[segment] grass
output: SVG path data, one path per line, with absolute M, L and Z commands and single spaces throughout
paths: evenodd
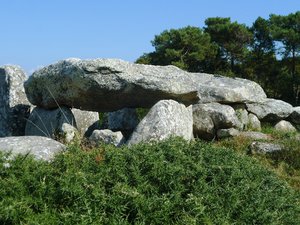
M 262 142 L 268 142 L 280 144 L 283 148 L 283 151 L 278 152 L 270 154 L 262 155 L 253 155 L 251 156 L 266 168 L 272 171 L 281 179 L 289 183 L 290 186 L 300 192 L 300 141 L 296 139 L 297 132 L 283 132 L 277 131 L 272 127 L 268 125 L 265 125 L 262 130 L 262 132 L 271 135 L 272 140 Z M 221 146 L 233 149 L 240 154 L 247 155 L 248 153 L 248 147 L 253 140 L 247 138 L 241 137 L 234 137 L 236 138 L 226 139 L 215 143 L 215 146 Z
M 8 156 L 1 154 L 0 159 L 0 224 L 300 224 L 300 194 L 279 178 L 271 171 L 265 168 L 258 160 L 247 155 L 238 153 L 234 150 L 199 141 L 188 143 L 180 139 L 174 138 L 163 142 L 154 144 L 141 144 L 130 148 L 126 147 L 118 148 L 111 146 L 104 146 L 94 149 L 83 148 L 77 144 L 69 145 L 68 151 L 60 154 L 50 163 L 34 161 L 30 156 L 20 156 L 13 160 L 7 160 Z

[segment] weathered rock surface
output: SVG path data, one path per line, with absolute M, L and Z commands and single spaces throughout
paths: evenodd
M 278 121 L 282 120 L 290 116 L 290 115 L 293 111 L 293 107 L 290 104 L 280 100 L 274 99 L 267 99 L 267 100 L 261 103 L 253 103 L 247 104 L 247 110 L 252 113 L 256 115 L 260 121 L 261 120 L 271 122 Z
M 108 144 L 112 144 L 116 146 L 118 146 L 122 145 L 125 141 L 125 140 L 121 132 L 120 131 L 114 132 L 110 130 L 106 129 L 104 130 L 94 130 L 92 134 L 89 138 L 90 142 L 96 145 L 98 145 L 102 143 Z
M 234 107 L 235 111 L 237 117 L 240 122 L 240 130 L 247 130 L 248 128 L 249 122 L 249 118 L 247 110 L 243 107 L 245 106 L 236 106 L 238 107 Z
M 173 66 L 155 66 L 134 64 L 120 60 L 114 59 L 99 59 L 91 60 L 67 59 L 39 70 L 34 73 L 25 83 L 25 88 L 28 99 L 34 104 L 46 108 L 52 108 L 57 107 L 57 104 L 93 111 L 113 111 L 128 107 L 132 108 L 141 107 L 150 107 L 162 99 L 175 99 L 186 104 L 196 103 L 198 100 L 197 92 L 193 83 L 187 73 Z
M 247 129 L 255 131 L 261 131 L 261 123 L 257 117 L 257 116 L 251 113 L 249 113 L 248 116 L 248 122 L 249 122 L 247 126 Z
M 76 136 L 73 134 L 76 127 L 76 122 L 72 112 L 69 108 L 63 107 L 52 110 L 43 109 L 43 108 L 36 107 L 33 110 L 27 122 L 25 131 L 25 135 L 30 136 L 43 136 L 51 138 L 55 138 L 56 136 L 61 134 L 65 135 L 69 143 L 69 137 Z M 63 125 L 65 124 L 69 124 L 69 126 Z M 71 126 L 75 129 L 71 129 L 70 127 Z
M 300 125 L 300 106 L 296 107 L 294 107 L 292 112 L 290 116 L 290 121 L 294 123 L 295 124 Z
M 36 136 L 21 136 L 19 137 L 10 137 L 0 138 L 0 151 L 7 152 L 11 152 L 13 156 L 14 155 L 20 154 L 25 155 L 29 153 L 29 154 L 33 155 L 35 159 L 40 160 L 44 160 L 48 161 L 52 159 L 55 155 L 56 154 L 66 149 L 66 147 L 62 144 L 52 139 L 44 137 Z
M 214 123 L 209 113 L 207 113 L 203 110 L 196 107 L 193 107 L 193 130 L 194 136 L 200 138 L 200 139 L 211 140 L 215 137 L 215 128 Z
M 46 108 L 56 108 L 58 102 L 58 105 L 79 108 L 83 110 L 98 111 L 115 111 L 126 107 L 133 108 L 143 107 L 148 108 L 152 106 L 161 99 L 172 99 L 187 105 L 194 104 L 198 102 L 206 103 L 209 102 L 222 102 L 227 103 L 234 102 L 260 102 L 264 100 L 266 96 L 262 88 L 256 83 L 248 80 L 240 79 L 233 79 L 225 77 L 199 73 L 189 73 L 172 66 L 158 66 L 135 64 L 115 59 L 99 59 L 91 60 L 67 59 L 43 68 L 37 71 L 26 81 L 25 86 L 26 93 L 31 103 L 38 106 Z
M 94 124 L 97 123 L 99 120 L 99 116 L 98 112 L 86 111 L 74 108 L 71 110 L 74 116 L 76 125 L 79 132 L 81 136 L 84 136 L 89 137 L 93 131 L 93 127 L 95 127 L 94 129 L 99 128 Z
M 293 132 L 297 131 L 295 127 L 289 122 L 284 120 L 282 120 L 279 122 L 274 126 L 275 130 L 279 131 L 288 132 Z
M 65 142 L 69 143 L 73 141 L 75 139 L 76 135 L 79 136 L 78 131 L 74 126 L 68 123 L 63 123 L 59 132 L 60 138 L 64 140 Z
M 232 128 L 233 127 L 239 128 L 241 125 L 236 115 L 234 110 L 231 106 L 219 104 L 220 103 L 208 103 L 206 104 L 199 104 L 193 105 L 193 117 L 194 121 L 200 121 L 203 116 L 211 118 L 214 124 L 214 126 L 215 130 L 220 129 Z
M 132 145 L 141 142 L 159 141 L 167 138 L 171 136 L 177 136 L 182 137 L 187 140 L 191 140 L 193 137 L 193 124 L 192 107 L 185 107 L 184 105 L 172 100 L 161 100 L 151 108 L 149 112 L 139 124 L 131 136 L 127 143 L 127 144 Z
M 13 136 L 19 136 L 24 135 L 25 131 L 26 120 L 29 116 L 30 112 L 30 104 L 27 99 L 24 89 L 23 84 L 26 79 L 26 75 L 25 74 L 20 67 L 11 65 L 7 66 L 0 67 L 0 137 Z
M 271 140 L 271 137 L 268 135 L 260 132 L 250 131 L 243 131 L 245 132 L 241 132 L 237 135 L 239 136 L 251 139 L 258 140 Z
M 283 150 L 282 146 L 278 144 L 269 143 L 259 142 L 253 142 L 249 147 L 250 152 L 253 154 L 258 153 L 263 154 L 276 152 L 281 151 Z
M 129 108 L 125 108 L 120 110 L 108 113 L 108 129 L 112 130 L 113 131 L 120 131 L 127 137 L 129 137 L 138 124 L 139 122 L 138 116 L 136 110 L 136 109 Z
M 219 139 L 231 137 L 238 136 L 240 132 L 238 132 L 240 131 L 234 128 L 230 128 L 228 129 L 221 129 L 217 131 L 217 136 Z
M 244 79 L 236 78 L 230 78 L 216 75 L 193 73 L 197 77 L 193 77 L 194 81 L 198 83 L 198 94 L 200 99 L 198 103 L 207 103 L 211 102 L 228 103 L 232 103 L 237 104 L 235 103 L 257 102 L 261 102 L 266 99 L 266 95 L 262 88 L 256 83 L 252 81 Z

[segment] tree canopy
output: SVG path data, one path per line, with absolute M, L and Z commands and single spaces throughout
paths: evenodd
M 266 19 L 259 17 L 255 20 L 251 27 L 241 24 L 236 21 L 232 22 L 230 18 L 215 17 L 206 19 L 204 28 L 188 26 L 178 29 L 174 29 L 166 30 L 155 36 L 151 43 L 154 47 L 155 51 L 143 54 L 136 62 L 138 63 L 158 65 L 174 65 L 185 70 L 192 72 L 205 72 L 251 79 L 261 84 L 269 97 L 282 99 L 296 105 L 299 104 L 300 90 L 300 11 L 285 16 L 272 14 Z
M 188 26 L 184 28 L 167 30 L 163 31 L 160 35 L 156 35 L 151 44 L 155 47 L 155 51 L 151 53 L 145 54 L 136 61 L 140 63 L 145 63 L 157 65 L 174 65 L 178 67 L 186 70 L 195 72 L 200 71 L 204 71 L 209 70 L 208 60 L 210 60 L 215 57 L 217 50 L 217 46 L 212 43 L 209 34 L 204 33 L 202 29 L 195 27 Z
M 252 36 L 250 32 L 246 26 L 242 24 L 235 22 L 231 22 L 230 18 L 224 18 L 216 17 L 214 18 L 209 18 L 205 20 L 206 27 L 204 28 L 205 32 L 211 36 L 212 41 L 218 45 L 220 53 L 220 57 L 225 61 L 230 63 L 230 71 L 233 73 L 237 72 L 234 65 L 241 63 L 244 59 L 248 51 L 248 45 L 250 44 Z

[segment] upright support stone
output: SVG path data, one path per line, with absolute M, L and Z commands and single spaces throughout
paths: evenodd
M 191 106 L 187 107 L 173 100 L 162 100 L 153 106 L 149 112 L 139 124 L 131 136 L 127 143 L 128 145 L 136 144 L 141 142 L 145 142 L 158 141 L 166 139 L 172 136 L 178 136 L 190 141 L 193 137 L 193 125 L 192 108 Z
M 0 67 L 0 137 L 13 136 L 20 136 L 24 135 L 25 131 L 26 120 L 29 116 L 30 112 L 30 104 L 27 99 L 24 89 L 23 84 L 26 79 L 26 75 L 25 74 L 20 67 L 12 65 Z
M 43 136 L 51 138 L 55 138 L 58 135 L 65 135 L 67 142 L 70 142 L 73 137 L 74 139 L 76 128 L 76 124 L 74 116 L 72 112 L 69 108 L 63 107 L 52 110 L 47 110 L 42 108 L 36 107 L 32 112 L 30 116 L 26 125 L 25 135 L 30 136 Z
M 123 135 L 127 138 L 131 135 L 134 129 L 135 129 L 139 122 L 138 116 L 136 110 L 137 109 L 129 108 L 125 108 L 120 110 L 108 113 L 108 129 L 112 130 L 113 131 L 121 131 Z
M 251 113 L 248 114 L 249 122 L 247 126 L 248 129 L 250 130 L 257 131 L 261 131 L 261 123 L 259 119 L 258 120 L 257 116 Z
M 97 127 L 97 123 L 99 123 L 99 116 L 98 112 L 89 111 L 81 110 L 73 108 L 72 111 L 72 112 L 74 116 L 78 131 L 81 136 L 89 137 L 93 131 L 95 129 L 99 128 L 99 124 Z

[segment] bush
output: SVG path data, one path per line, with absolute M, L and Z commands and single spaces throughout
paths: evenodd
M 257 160 L 258 162 L 266 168 L 273 171 L 279 178 L 289 183 L 292 188 L 300 192 L 300 149 L 299 140 L 297 140 L 298 132 L 287 132 L 277 131 L 270 125 L 265 125 L 262 132 L 271 135 L 272 139 L 268 141 L 262 140 L 262 142 L 268 142 L 275 143 L 281 145 L 283 149 L 282 151 L 266 154 L 255 154 L 251 156 Z M 215 146 L 222 147 L 226 147 L 232 149 L 241 154 L 245 154 L 249 153 L 249 147 L 253 140 L 248 138 L 237 136 L 237 137 L 225 139 L 214 143 Z
M 6 156 L 2 155 L 0 163 L 0 224 L 300 224 L 300 217 L 299 195 L 273 174 L 262 167 L 254 160 L 247 156 L 240 155 L 233 151 L 225 148 L 217 147 L 199 141 L 188 143 L 180 139 L 170 139 L 170 140 L 155 144 L 142 144 L 132 147 L 116 148 L 112 146 L 103 146 L 97 149 L 89 150 L 83 150 L 75 145 L 69 146 L 68 151 L 57 156 L 53 162 L 49 163 L 36 161 L 29 157 L 20 156 L 10 162 L 10 167 L 4 168 L 7 162 Z

